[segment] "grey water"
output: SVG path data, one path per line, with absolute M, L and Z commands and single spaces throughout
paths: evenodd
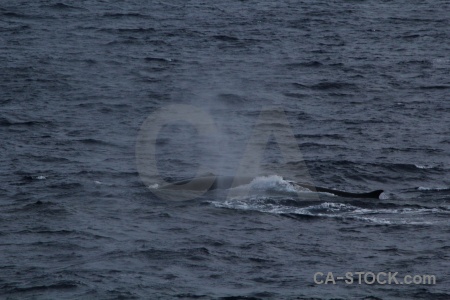
M 0 1 L 0 285 L 0 299 L 450 299 L 450 101 L 450 3 L 446 1 L 292 1 L 248 0 L 214 1 L 196 0 L 151 1 L 133 0 L 111 1 Z M 165 199 L 158 194 L 157 183 L 194 178 L 204 171 L 228 176 L 255 166 L 260 168 L 249 192 L 236 198 L 221 190 L 189 198 L 181 190 L 178 201 Z M 140 133 L 155 129 L 143 122 L 162 115 L 168 105 L 186 105 L 214 122 L 215 134 L 204 137 L 194 123 L 167 118 L 154 141 L 158 178 L 143 178 L 137 147 Z M 430 274 L 436 276 L 436 284 L 348 284 L 338 279 L 335 284 L 318 284 L 313 280 L 316 272 L 338 276 L 358 272 L 399 272 L 397 277 Z M 320 186 L 353 192 L 385 189 L 381 199 L 347 199 L 324 194 L 293 191 L 286 180 L 305 181 Z M 272 106 L 282 111 L 282 118 L 270 121 L 256 153 L 249 145 L 257 130 L 262 111 Z M 284 148 L 294 151 L 294 159 L 283 158 Z M 262 160 L 252 165 L 242 164 L 260 156 Z

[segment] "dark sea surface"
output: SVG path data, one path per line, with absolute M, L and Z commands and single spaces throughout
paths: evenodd
M 205 1 L 132 1 L 0 1 L 0 196 L 0 299 L 440 299 L 450 299 L 450 2 L 442 0 L 406 1 Z M 223 189 L 182 201 L 168 200 L 158 194 L 157 183 L 193 178 L 203 172 L 232 176 L 250 167 L 244 162 L 261 156 L 260 168 L 249 193 L 234 198 Z M 140 133 L 156 129 L 143 122 L 163 115 L 167 106 L 182 108 L 203 111 L 200 123 L 209 118 L 215 123 L 214 135 L 204 135 L 194 123 L 165 117 L 154 142 L 159 179 L 142 176 L 137 145 Z M 313 274 L 332 272 L 336 276 L 357 272 L 397 272 L 399 281 L 406 275 L 436 275 L 436 285 L 348 284 L 338 279 L 335 284 L 315 284 Z M 347 199 L 320 193 L 293 191 L 287 180 L 313 183 L 319 186 L 354 192 L 384 189 L 381 199 Z M 249 147 L 262 119 L 266 135 L 255 148 Z M 274 120 L 266 119 L 259 113 L 273 109 L 281 111 Z M 298 154 L 294 160 L 282 156 L 285 145 Z M 188 194 L 179 190 L 180 200 Z

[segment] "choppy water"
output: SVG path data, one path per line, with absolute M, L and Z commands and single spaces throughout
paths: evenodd
M 170 1 L 83 1 L 0 1 L 0 128 L 1 142 L 0 189 L 0 292 L 3 299 L 422 299 L 449 299 L 449 281 L 450 101 L 450 22 L 448 1 Z M 193 177 L 200 165 L 209 165 L 215 173 L 234 174 L 242 161 L 262 108 L 269 106 L 283 107 L 303 159 L 284 162 L 274 136 L 266 146 L 261 174 L 253 183 L 254 191 L 243 197 L 227 197 L 227 191 L 216 191 L 188 201 L 165 201 L 145 186 L 136 168 L 135 145 L 143 120 L 170 104 L 189 104 L 202 109 L 214 120 L 218 131 L 215 140 L 200 140 L 196 129 L 188 124 L 177 122 L 162 127 L 157 142 L 158 170 L 168 181 Z M 313 280 L 314 272 L 335 272 L 336 276 L 361 271 L 437 275 L 437 285 L 347 285 L 341 281 L 334 285 L 316 285 Z M 280 175 L 291 174 L 290 180 L 304 180 L 305 164 L 310 180 L 317 185 L 351 191 L 386 190 L 382 200 L 346 199 L 316 193 L 314 200 L 291 191 Z

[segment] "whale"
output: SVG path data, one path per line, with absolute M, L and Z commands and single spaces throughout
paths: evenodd
M 176 181 L 160 187 L 160 189 L 173 190 L 209 191 L 213 190 L 228 189 L 248 184 L 256 178 L 252 177 L 217 176 L 202 176 L 192 179 Z M 385 191 L 382 190 L 376 190 L 368 192 L 356 193 L 337 190 L 316 186 L 309 184 L 299 183 L 291 181 L 288 181 L 290 185 L 308 189 L 313 192 L 326 193 L 341 197 L 350 198 L 357 198 L 380 199 L 380 195 Z

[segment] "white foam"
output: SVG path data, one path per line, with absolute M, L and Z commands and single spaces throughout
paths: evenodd
M 434 222 L 425 221 L 421 221 L 401 220 L 389 220 L 384 218 L 370 217 L 355 217 L 355 219 L 359 220 L 376 224 L 385 225 L 432 225 L 433 223 Z
M 431 165 L 421 165 L 415 164 L 415 167 L 421 169 L 431 169 L 435 167 Z
M 249 184 L 237 187 L 234 189 L 245 188 L 249 188 L 254 191 L 272 191 L 279 192 L 296 193 L 300 191 L 303 192 L 312 192 L 309 190 L 292 184 L 292 182 L 285 180 L 279 175 L 271 175 L 267 176 L 262 176 L 254 178 Z
M 348 204 L 342 203 L 328 202 L 302 207 L 298 207 L 279 204 L 277 200 L 270 197 L 259 197 L 254 195 L 250 197 L 228 200 L 224 202 L 216 201 L 209 202 L 217 207 L 244 210 L 251 210 L 275 214 L 294 214 L 329 218 L 344 219 L 353 219 L 376 224 L 391 225 L 389 224 L 410 225 L 430 225 L 435 223 L 426 220 L 428 214 L 450 214 L 449 210 L 437 208 L 402 208 L 392 209 L 388 208 L 382 209 L 376 209 L 362 208 Z M 282 201 L 291 200 L 296 200 L 293 198 L 283 198 Z
M 423 191 L 441 191 L 450 189 L 449 187 L 423 187 L 421 186 L 417 188 L 418 190 Z
M 155 183 L 156 184 L 149 185 L 148 188 L 153 189 L 158 189 L 159 188 L 159 184 Z

